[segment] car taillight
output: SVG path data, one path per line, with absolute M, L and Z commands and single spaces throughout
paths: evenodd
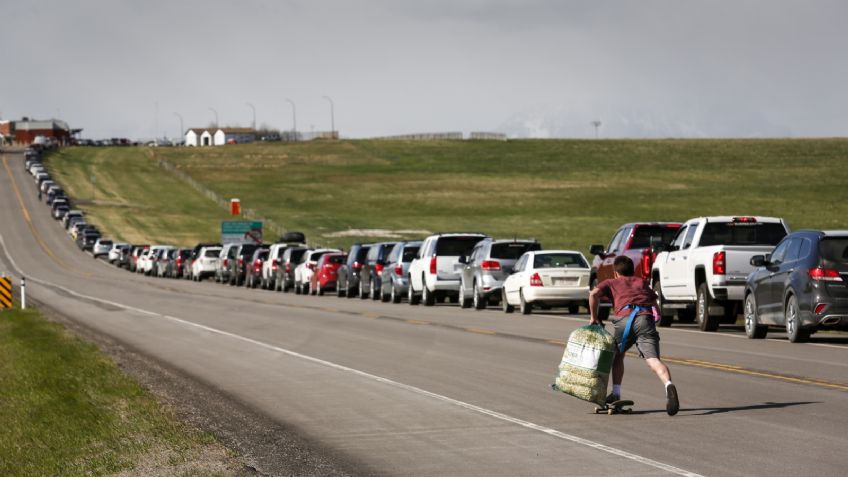
M 436 274 L 437 272 L 437 256 L 433 255 L 430 262 L 429 268 L 429 272 L 432 274 Z
M 306 268 L 311 269 L 309 270 L 314 270 L 316 264 L 311 262 L 306 264 Z
M 244 265 L 244 261 L 242 257 L 241 256 L 238 260 L 238 262 L 239 266 L 243 266 Z
M 361 269 L 363 265 L 357 261 L 353 263 L 352 268 L 355 270 L 359 270 Z
M 713 275 L 726 275 L 726 251 L 721 251 L 714 253 L 713 258 Z
M 649 278 L 651 273 L 652 264 L 654 257 L 653 253 L 651 249 L 645 249 L 642 251 L 641 264 L 641 269 L 643 278 Z
M 757 221 L 755 217 L 734 217 L 731 222 L 738 223 L 756 223 Z
M 817 304 L 814 310 L 814 313 L 817 314 L 821 314 L 825 309 L 828 305 L 824 303 L 820 303 L 818 304 Z
M 402 276 L 403 274 L 403 269 L 402 265 L 398 265 L 394 268 L 394 272 L 396 276 Z
M 272 271 L 277 271 L 279 264 L 279 260 L 276 259 L 272 261 L 272 265 L 271 267 Z
M 292 267 L 291 263 L 286 263 L 285 267 L 285 271 L 287 272 L 291 272 L 292 271 Z
M 384 269 L 384 265 L 379 263 L 375 265 L 375 269 L 377 273 L 382 273 L 382 272 Z
M 501 269 L 501 267 L 499 261 L 493 260 L 485 260 L 481 263 L 481 267 L 483 270 L 496 271 Z
M 824 281 L 837 282 L 842 280 L 838 271 L 834 269 L 828 269 L 820 267 L 815 268 L 811 268 L 808 272 L 809 277 L 813 280 L 820 281 Z
M 530 286 L 543 286 L 543 283 L 541 278 L 539 274 L 535 273 L 531 276 L 530 281 Z
M 223 262 L 223 267 L 227 268 L 228 266 L 228 264 L 229 260 L 225 258 Z

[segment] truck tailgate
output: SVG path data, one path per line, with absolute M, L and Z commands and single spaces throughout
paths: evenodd
M 772 246 L 718 246 L 716 251 L 725 251 L 726 275 L 728 281 L 744 281 L 749 274 L 755 269 L 750 263 L 750 259 L 755 255 L 764 255 L 770 253 L 775 248 Z

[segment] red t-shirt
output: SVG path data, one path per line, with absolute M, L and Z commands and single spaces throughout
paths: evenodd
M 601 296 L 604 296 L 611 300 L 616 310 L 616 316 L 630 316 L 630 311 L 623 308 L 628 305 L 635 305 L 649 307 L 656 305 L 656 296 L 653 290 L 649 286 L 648 282 L 642 278 L 633 276 L 629 277 L 622 276 L 617 278 L 604 280 L 597 287 Z M 644 312 L 644 314 L 650 314 L 650 312 Z

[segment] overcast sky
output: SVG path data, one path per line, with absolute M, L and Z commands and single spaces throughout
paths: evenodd
M 289 0 L 0 0 L 0 118 L 61 116 L 74 127 L 84 127 L 84 138 L 177 136 L 181 113 L 186 128 L 210 125 L 217 109 L 220 125 L 250 126 L 254 104 L 258 123 L 281 129 L 292 128 L 292 111 L 286 97 L 296 102 L 298 130 L 330 130 L 329 95 L 335 103 L 335 126 L 346 138 L 442 131 L 497 131 L 520 137 L 593 137 L 592 120 L 601 120 L 600 137 L 848 136 L 848 0 L 611 1 L 521 0 L 367 0 L 353 1 Z

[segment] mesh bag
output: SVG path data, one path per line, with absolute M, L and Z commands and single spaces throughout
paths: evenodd
M 553 388 L 583 400 L 603 405 L 606 397 L 608 380 L 615 351 L 614 337 L 600 325 L 588 325 L 577 329 L 570 334 Z

